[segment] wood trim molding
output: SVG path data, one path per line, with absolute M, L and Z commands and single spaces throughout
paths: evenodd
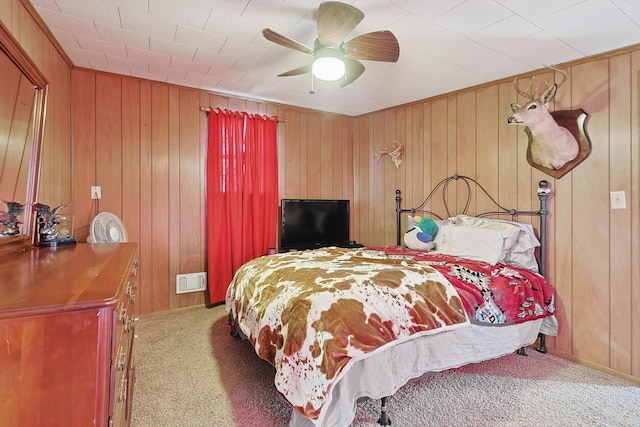
M 438 95 L 428 98 L 410 102 L 405 104 L 402 104 L 382 110 L 374 111 L 357 116 L 351 116 L 355 118 L 367 117 L 368 115 L 396 108 L 402 108 L 420 104 L 424 102 L 453 96 L 488 87 L 490 87 L 504 83 L 513 82 L 513 78 L 528 78 L 544 72 L 548 71 L 548 67 L 541 67 L 541 68 L 528 72 L 484 83 Z M 589 63 L 599 59 L 608 58 L 624 53 L 633 52 L 640 48 L 640 43 L 632 45 L 607 52 L 574 60 L 556 65 L 566 68 L 586 63 Z
M 23 5 L 27 11 L 32 17 L 37 25 L 43 32 L 52 44 L 56 50 L 71 69 L 74 65 L 70 58 L 63 49 L 49 28 L 29 0 L 20 0 Z

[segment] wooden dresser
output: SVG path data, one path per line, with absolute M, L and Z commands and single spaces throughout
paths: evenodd
M 79 426 L 129 426 L 134 380 L 132 353 L 134 331 L 135 293 L 137 286 L 137 243 L 85 244 L 55 248 L 33 248 L 25 252 L 0 258 L 0 426 Z

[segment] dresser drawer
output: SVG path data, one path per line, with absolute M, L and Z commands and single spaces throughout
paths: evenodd
M 19 426 L 40 427 L 59 426 L 128 427 L 130 423 L 131 394 L 133 382 L 131 353 L 134 340 L 135 308 L 137 281 L 136 243 L 103 244 L 80 244 L 55 249 L 38 247 L 0 259 L 0 277 L 3 281 L 0 291 L 0 338 L 4 351 L 0 353 L 0 426 Z
M 136 315 L 135 311 L 136 291 L 138 286 L 137 277 L 137 260 L 134 260 L 130 268 L 129 277 L 113 313 L 113 325 L 112 354 L 110 370 L 109 426 L 128 426 L 130 422 L 132 389 L 134 380 L 132 355 L 135 331 Z

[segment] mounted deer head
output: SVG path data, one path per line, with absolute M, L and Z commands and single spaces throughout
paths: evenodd
M 520 89 L 516 78 L 513 83 L 515 92 L 530 100 L 523 106 L 515 103 L 510 105 L 514 114 L 507 119 L 508 124 L 528 126 L 532 139 L 529 146 L 532 161 L 543 167 L 554 170 L 558 170 L 576 158 L 580 148 L 575 136 L 566 128 L 557 124 L 548 109 L 548 105 L 553 99 L 558 89 L 566 79 L 567 72 L 553 67 L 548 67 L 562 74 L 563 78 L 559 83 L 552 84 L 548 82 L 541 89 L 531 90 L 534 78 L 532 77 L 527 87 L 524 91 Z

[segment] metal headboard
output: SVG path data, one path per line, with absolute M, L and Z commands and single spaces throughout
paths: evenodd
M 546 180 L 540 180 L 537 192 L 540 203 L 540 209 L 533 211 L 522 211 L 514 209 L 508 209 L 502 206 L 487 192 L 485 188 L 474 179 L 469 177 L 456 174 L 448 177 L 436 184 L 426 198 L 418 207 L 404 209 L 400 206 L 402 201 L 401 192 L 398 188 L 395 195 L 396 204 L 396 225 L 397 229 L 396 238 L 396 244 L 401 245 L 401 235 L 402 213 L 423 213 L 439 219 L 444 219 L 437 214 L 431 211 L 423 209 L 428 202 L 433 199 L 440 188 L 443 202 L 447 218 L 459 214 L 466 214 L 470 205 L 471 197 L 471 184 L 473 184 L 484 193 L 487 197 L 495 206 L 498 210 L 485 212 L 475 215 L 478 217 L 506 215 L 510 215 L 513 221 L 517 215 L 526 215 L 537 216 L 539 219 L 539 239 L 541 244 L 539 255 L 539 266 L 540 274 L 546 277 L 547 243 L 547 214 L 548 216 L 547 204 L 551 191 L 549 184 Z M 461 212 L 451 215 L 447 200 L 447 186 L 454 181 L 461 181 L 466 185 L 467 191 L 467 197 L 465 205 Z

